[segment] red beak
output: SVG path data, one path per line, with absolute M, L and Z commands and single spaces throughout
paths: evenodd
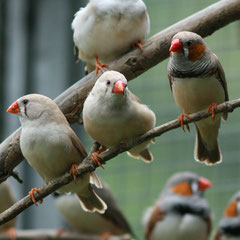
M 171 45 L 169 51 L 173 52 L 177 52 L 182 53 L 183 52 L 182 47 L 182 45 L 179 39 L 173 39 L 171 43 Z
M 115 82 L 113 88 L 112 92 L 118 94 L 123 94 L 124 92 L 125 87 L 125 83 L 123 81 L 119 80 Z
M 201 177 L 199 179 L 199 190 L 205 190 L 210 187 L 212 186 L 212 184 L 208 179 Z
M 19 113 L 20 111 L 17 101 L 15 101 L 7 110 L 7 112 L 15 114 Z

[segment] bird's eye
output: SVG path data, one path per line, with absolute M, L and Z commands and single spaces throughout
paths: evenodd
M 187 45 L 189 48 L 192 44 L 192 41 L 190 40 L 188 42 L 187 40 Z
M 29 100 L 25 99 L 22 101 L 25 106 L 28 102 L 28 101 Z
M 110 80 L 107 80 L 106 84 L 109 85 L 110 85 L 111 81 L 110 83 Z

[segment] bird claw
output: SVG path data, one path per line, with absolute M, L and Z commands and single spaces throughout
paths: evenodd
M 100 161 L 98 160 L 102 160 L 102 157 L 99 153 L 99 151 L 92 153 L 92 157 L 91 158 L 94 163 L 98 165 L 104 169 L 104 168 Z
M 34 193 L 37 192 L 38 192 L 39 194 L 40 190 L 39 191 L 40 187 L 35 187 L 37 188 L 34 188 L 29 191 L 29 195 L 31 198 L 33 202 L 36 206 L 38 206 L 37 202 L 34 196 Z M 39 200 L 39 203 L 42 204 L 43 200 L 41 200 L 43 199 Z
M 95 57 L 96 71 L 96 76 L 98 73 L 99 69 L 103 72 L 104 72 L 106 71 L 102 68 L 104 67 L 108 67 L 108 64 L 101 64 L 99 61 L 97 56 Z
M 11 240 L 16 240 L 16 228 L 12 227 L 8 228 L 5 230 L 4 231 L 5 234 L 9 236 Z
M 212 113 L 212 121 L 214 121 L 215 117 L 215 113 L 217 113 L 217 104 L 215 103 L 214 103 L 210 104 L 210 106 L 208 108 L 208 114 Z
M 184 124 L 183 121 L 185 116 L 187 119 L 191 119 L 190 118 L 188 114 L 182 114 L 178 116 L 178 121 L 180 124 L 184 132 L 185 132 Z M 189 132 L 190 132 L 190 128 L 188 124 L 189 123 L 186 123 L 186 127 Z
M 134 47 L 135 46 L 139 48 L 141 50 L 143 50 L 142 41 L 143 40 L 139 40 L 135 43 L 131 45 Z
M 73 164 L 72 165 L 70 170 L 70 174 L 73 176 L 75 184 L 76 184 L 77 180 L 77 179 L 76 175 L 79 174 L 80 174 L 78 167 L 79 166 L 75 163 Z

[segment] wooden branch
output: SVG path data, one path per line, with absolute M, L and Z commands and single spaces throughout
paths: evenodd
M 137 145 L 145 141 L 153 138 L 158 137 L 167 132 L 176 128 L 181 127 L 177 119 L 154 128 L 143 135 L 126 143 L 123 143 L 110 149 L 102 154 L 102 164 L 109 160 L 121 153 L 128 150 Z M 41 187 L 39 192 L 35 192 L 35 196 L 36 202 L 40 200 L 57 190 L 57 189 L 73 180 L 72 176 L 68 172 L 65 175 L 56 179 L 50 183 Z M 29 195 L 22 199 L 16 203 L 10 208 L 0 214 L 0 225 L 16 217 L 20 213 L 33 204 L 33 203 Z M 224 112 L 232 112 L 236 108 L 240 107 L 240 97 L 238 99 L 226 102 L 217 106 L 217 114 Z M 78 176 L 91 171 L 94 171 L 98 166 L 94 164 L 90 155 L 83 160 L 83 161 L 79 166 L 79 172 Z M 206 118 L 212 114 L 208 114 L 208 110 L 204 110 L 197 113 L 190 114 L 190 120 L 187 118 L 184 119 L 184 124 L 190 123 L 196 121 Z M 97 144 L 94 145 L 92 149 L 97 149 Z
M 47 240 L 45 239 L 52 240 L 80 240 L 102 240 L 102 237 L 97 235 L 87 234 L 81 234 L 74 232 L 69 231 L 65 231 L 60 235 L 56 234 L 58 230 L 52 229 L 38 229 L 34 230 L 32 229 L 30 230 L 17 230 L 16 233 L 16 239 L 19 240 Z M 127 234 L 123 234 L 125 235 L 117 236 L 112 236 L 108 239 L 110 240 L 129 240 L 130 238 L 131 237 Z M 4 233 L 0 233 L 0 240 L 11 240 L 12 238 Z
M 118 71 L 124 74 L 127 79 L 131 80 L 138 76 L 165 59 L 169 56 L 169 47 L 172 36 L 179 31 L 187 30 L 195 32 L 205 37 L 213 33 L 217 30 L 232 22 L 240 19 L 240 0 L 222 0 L 177 23 L 153 36 L 144 42 L 143 47 L 143 51 L 136 49 L 126 54 L 120 58 L 114 61 L 110 64 L 110 68 Z M 93 86 L 97 78 L 94 73 L 91 73 L 80 80 L 56 98 L 55 101 L 68 119 L 70 123 L 76 122 L 79 118 L 86 96 Z M 8 137 L 0 146 L 0 182 L 5 180 L 8 176 L 13 175 L 13 170 L 23 159 L 19 146 L 20 129 L 19 129 Z

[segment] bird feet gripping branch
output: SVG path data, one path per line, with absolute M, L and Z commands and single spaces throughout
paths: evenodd
M 101 146 L 103 147 L 97 151 L 93 153 L 92 154 L 91 158 L 94 163 L 95 163 L 104 169 L 104 167 L 103 167 L 101 162 L 99 161 L 102 160 L 102 156 L 99 154 L 103 152 L 107 149 L 105 146 Z
M 29 195 L 31 198 L 33 202 L 36 206 L 38 206 L 37 202 L 35 198 L 34 193 L 37 192 L 38 192 L 39 194 L 40 190 L 39 191 L 40 187 L 35 187 L 37 188 L 34 188 L 29 191 Z M 42 198 L 41 200 L 39 200 L 40 205 L 43 201 Z
M 184 124 L 183 121 L 185 116 L 187 119 L 191 119 L 190 118 L 188 114 L 182 114 L 178 116 L 178 121 L 180 124 L 184 132 L 185 132 Z M 190 132 L 190 128 L 187 122 L 186 127 L 189 132 Z
M 210 104 L 210 106 L 208 108 L 208 112 L 209 114 L 212 113 L 212 121 L 214 121 L 215 117 L 215 113 L 217 113 L 217 104 L 215 103 L 214 103 Z
M 101 64 L 98 59 L 98 56 L 95 57 L 96 72 L 96 76 L 98 73 L 99 69 L 103 72 L 104 72 L 106 71 L 102 68 L 104 67 L 108 67 L 108 65 L 106 64 Z
M 80 173 L 78 169 L 78 165 L 75 163 L 73 164 L 72 165 L 70 170 L 70 174 L 73 176 L 75 184 L 76 184 L 77 180 L 77 176 L 76 175 Z
M 138 47 L 141 51 L 143 50 L 142 41 L 143 40 L 139 40 L 131 45 L 133 46 L 131 47 L 136 47 L 134 46 Z

